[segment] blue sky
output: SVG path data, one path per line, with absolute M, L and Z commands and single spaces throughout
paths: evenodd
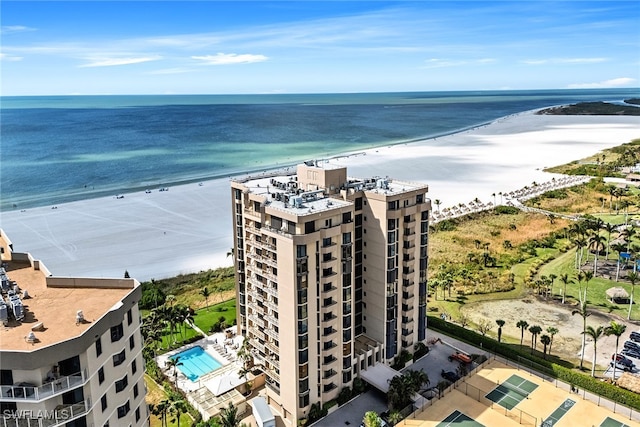
M 110 94 L 168 94 L 301 93 L 407 91 L 640 87 L 640 1 L 465 1 L 355 1 L 285 1 L 281 2 L 219 1 L 113 1 L 4 1 L 0 2 L 1 42 L 0 56 L 2 95 Z

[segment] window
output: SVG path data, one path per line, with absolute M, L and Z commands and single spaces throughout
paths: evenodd
M 95 343 L 96 351 L 96 357 L 99 357 L 102 353 L 102 351 L 101 338 L 98 338 Z
M 135 397 L 136 399 L 139 393 L 138 386 L 138 385 L 139 384 L 135 384 L 133 388 L 134 399 Z
M 98 371 L 98 374 L 99 384 L 102 384 L 104 382 L 105 378 L 104 372 L 104 368 L 101 367 Z
M 117 408 L 117 412 L 118 418 L 122 418 L 126 416 L 130 410 L 130 405 L 128 400 L 125 404 Z
M 120 340 L 123 337 L 124 333 L 122 324 L 117 325 L 111 328 L 111 340 L 112 342 L 116 342 Z
M 125 377 L 122 379 L 115 382 L 115 387 L 116 393 L 118 393 L 125 389 L 127 387 L 128 383 L 128 378 L 125 374 Z
M 137 371 L 137 366 L 135 358 L 132 362 L 131 366 L 132 374 L 132 375 L 136 373 Z
M 132 311 L 130 308 L 127 312 L 127 324 L 130 325 L 131 325 L 132 321 Z
M 131 335 L 129 339 L 129 346 L 132 351 L 135 346 L 135 340 L 134 335 Z
M 296 250 L 297 258 L 307 257 L 307 249 L 306 245 L 297 245 Z
M 135 416 L 136 422 L 139 421 L 140 417 L 140 410 L 138 407 L 135 412 Z
M 325 227 L 327 227 L 327 228 L 332 226 L 332 219 L 330 218 L 325 220 Z
M 106 394 L 101 397 L 101 404 L 102 412 L 104 412 L 107 408 L 108 404 L 107 403 L 107 396 Z
M 117 366 L 118 366 L 124 362 L 126 358 L 125 350 L 122 350 L 122 352 L 113 356 L 113 363 L 114 367 Z
M 323 238 L 322 245 L 323 247 L 327 247 L 332 245 L 332 241 L 331 238 Z
M 349 232 L 347 233 L 343 233 L 342 238 L 342 244 L 350 244 L 351 242 L 351 233 Z

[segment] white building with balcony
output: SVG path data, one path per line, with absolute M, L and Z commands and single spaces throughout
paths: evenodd
M 0 247 L 2 266 L 0 270 L 2 297 L 0 304 L 0 380 L 0 427 L 11 426 L 65 427 L 140 426 L 147 424 L 148 410 L 145 402 L 144 365 L 138 303 L 141 296 L 141 285 L 134 279 L 109 279 L 58 277 L 52 276 L 43 264 L 26 253 L 15 253 L 8 237 L 0 229 Z

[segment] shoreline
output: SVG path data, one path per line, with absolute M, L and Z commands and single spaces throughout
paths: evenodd
M 157 191 L 161 188 L 174 187 L 222 179 L 231 179 L 238 176 L 253 175 L 288 169 L 296 166 L 299 162 L 279 162 L 265 167 L 237 170 L 231 169 L 223 173 L 194 176 L 188 176 L 175 180 L 154 182 L 153 184 L 137 183 L 127 187 L 108 187 L 87 193 L 77 189 L 60 196 L 52 195 L 34 199 L 20 199 L 12 201 L 0 202 L 0 206 L 4 212 L 19 211 L 49 206 L 53 206 L 96 199 L 107 198 L 117 195 L 133 194 L 148 190 Z M 388 141 L 368 147 L 356 150 L 346 150 L 317 160 L 322 161 L 345 157 L 350 157 L 376 149 L 418 143 L 427 143 L 435 141 L 439 138 L 447 137 L 480 128 L 510 117 L 529 112 L 525 111 L 504 116 L 488 121 L 452 130 L 399 141 Z M 530 112 L 539 111 L 540 109 L 530 110 Z M 57 197 L 57 201 L 51 200 Z
M 43 261 L 55 276 L 123 277 L 125 270 L 140 281 L 232 265 L 226 255 L 232 245 L 230 178 L 239 179 L 256 172 L 172 186 L 165 184 L 169 191 L 123 193 L 125 198 L 106 197 L 89 199 L 54 205 L 0 212 L 2 227 L 13 243 L 16 251 L 30 252 L 35 258 Z M 385 176 L 400 180 L 429 184 L 428 196 L 436 212 L 435 200 L 440 200 L 440 210 L 478 199 L 484 203 L 494 202 L 492 195 L 517 190 L 536 182 L 546 182 L 561 175 L 543 172 L 542 168 L 570 162 L 640 137 L 637 118 L 620 116 L 563 116 L 535 115 L 534 110 L 506 116 L 488 123 L 454 133 L 413 142 L 406 142 L 337 155 L 321 162 L 348 168 L 348 175 L 360 177 Z M 258 173 L 282 170 L 293 165 L 281 166 Z

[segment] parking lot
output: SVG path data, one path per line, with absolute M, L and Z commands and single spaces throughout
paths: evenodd
M 628 339 L 620 343 L 618 350 L 619 360 L 615 370 L 615 379 L 617 379 L 625 372 L 629 372 L 636 375 L 640 375 L 640 332 L 636 331 L 632 331 L 630 334 Z M 610 362 L 603 375 L 607 377 L 612 378 L 614 374 L 614 368 Z

